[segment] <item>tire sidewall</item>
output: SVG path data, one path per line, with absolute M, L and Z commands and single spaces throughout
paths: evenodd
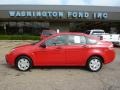
M 32 67 L 32 62 L 31 58 L 30 58 L 27 56 L 20 56 L 16 59 L 15 66 L 16 68 L 21 71 L 27 71 L 31 69 Z M 22 70 L 18 67 L 18 63 L 20 59 L 21 59 L 24 58 L 28 60 L 29 64 L 30 64 L 28 69 L 24 70 Z
M 103 62 L 102 64 L 102 59 L 100 57 L 96 56 L 91 56 L 93 57 L 90 57 L 87 63 L 87 67 L 89 71 L 93 72 L 97 72 L 102 68 Z M 99 60 L 100 64 L 100 65 L 99 69 L 96 70 L 92 70 L 90 67 L 90 63 L 92 59 L 96 59 Z

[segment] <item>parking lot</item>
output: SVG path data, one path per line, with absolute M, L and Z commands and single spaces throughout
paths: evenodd
M 15 69 L 15 68 L 8 65 L 7 65 L 4 57 L 6 53 L 14 47 L 25 44 L 30 43 L 35 41 L 0 41 L 0 90 L 120 90 L 120 48 L 115 48 L 116 56 L 115 61 L 109 64 L 103 66 L 103 68 L 98 72 L 91 72 L 81 67 L 37 67 L 30 70 L 31 71 L 23 72 L 19 71 Z

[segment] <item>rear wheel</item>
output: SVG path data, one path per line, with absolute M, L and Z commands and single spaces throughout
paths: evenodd
M 90 57 L 87 63 L 87 67 L 90 71 L 95 72 L 99 71 L 102 67 L 102 59 L 100 57 L 96 56 L 92 56 L 91 59 Z
M 16 59 L 16 64 L 15 64 L 17 69 L 19 69 L 21 71 L 25 71 L 29 70 L 32 66 L 32 61 L 29 57 L 25 56 L 21 56 Z

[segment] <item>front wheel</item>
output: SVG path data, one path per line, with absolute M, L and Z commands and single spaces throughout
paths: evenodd
M 15 67 L 21 71 L 25 71 L 29 70 L 32 66 L 32 61 L 29 57 L 25 56 L 21 56 L 17 58 L 16 61 L 15 65 L 17 66 Z
M 89 59 L 87 63 L 87 67 L 90 71 L 95 72 L 99 71 L 102 67 L 102 59 L 101 58 L 97 56 L 94 56 L 90 58 Z

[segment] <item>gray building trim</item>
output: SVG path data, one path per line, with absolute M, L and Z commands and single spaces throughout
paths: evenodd
M 48 21 L 52 20 L 53 22 L 54 20 L 61 21 L 65 21 L 63 20 L 70 21 L 83 21 L 81 20 L 86 21 L 120 21 L 120 7 L 104 6 L 88 6 L 72 5 L 0 5 L 0 20 L 16 20 L 20 21 L 21 19 L 21 21 L 26 20 L 41 20 L 45 21 L 44 20 Z M 45 16 L 42 14 L 40 15 L 41 12 L 45 12 L 43 11 L 47 12 L 46 16 Z M 56 16 L 54 13 L 54 12 L 59 13 L 59 12 L 61 13 Z M 48 13 L 49 11 L 52 12 L 52 15 Z M 11 12 L 15 13 L 12 16 Z M 35 11 L 35 15 L 34 13 Z M 70 11 L 70 15 L 69 13 Z M 83 17 L 82 15 L 83 13 Z M 87 13 L 89 14 L 86 14 Z
M 0 5 L 0 10 L 52 10 L 67 11 L 75 11 L 73 10 L 78 11 L 96 11 L 111 12 L 120 12 L 120 7 L 105 6 L 87 6 L 73 5 Z

